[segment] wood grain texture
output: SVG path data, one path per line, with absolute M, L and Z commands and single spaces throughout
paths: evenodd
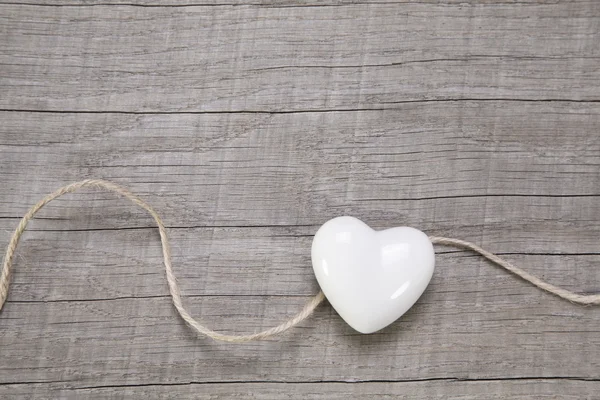
M 330 217 L 351 213 L 377 228 L 411 224 L 430 234 L 465 238 L 498 253 L 551 282 L 582 293 L 600 292 L 600 3 L 591 1 L 463 2 L 364 1 L 290 2 L 88 1 L 74 3 L 36 0 L 0 2 L 0 243 L 6 243 L 20 216 L 44 194 L 66 183 L 89 177 L 110 179 L 129 187 L 158 209 L 168 225 L 173 244 L 175 268 L 190 312 L 220 331 L 248 333 L 277 324 L 299 310 L 307 297 L 319 290 L 311 272 L 309 251 L 313 233 Z M 467 252 L 439 247 L 434 280 L 416 306 L 392 326 L 367 337 L 351 331 L 328 305 L 321 306 L 310 320 L 274 341 L 227 346 L 196 337 L 179 321 L 167 295 L 157 234 L 149 217 L 115 196 L 85 190 L 52 204 L 33 222 L 20 247 L 11 295 L 0 315 L 0 398 L 197 398 L 314 399 L 327 398 L 594 399 L 600 391 L 600 309 L 575 306 L 545 294 Z
M 600 3 L 565 3 L 524 7 L 503 5 L 475 6 L 412 3 L 400 4 L 349 5 L 333 7 L 265 8 L 249 6 L 185 7 L 44 7 L 5 4 L 0 24 L 8 39 L 0 43 L 4 88 L 0 108 L 69 111 L 194 112 L 344 110 L 384 108 L 403 102 L 485 99 L 551 100 L 599 100 L 600 68 L 597 34 L 600 29 Z

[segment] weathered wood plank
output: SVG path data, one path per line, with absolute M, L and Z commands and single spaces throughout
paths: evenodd
M 86 177 L 102 177 L 126 184 L 162 211 L 171 226 L 318 225 L 331 216 L 347 213 L 368 217 L 376 226 L 385 226 L 391 218 L 442 234 L 457 234 L 456 223 L 466 225 L 497 222 L 505 217 L 510 225 L 528 214 L 547 221 L 547 228 L 580 220 L 586 229 L 594 229 L 600 191 L 597 176 L 600 142 L 600 113 L 599 104 L 472 102 L 443 104 L 403 104 L 394 110 L 346 113 L 252 114 L 228 115 L 153 115 L 2 113 L 4 123 L 0 128 L 4 139 L 0 167 L 8 189 L 3 192 L 1 217 L 15 218 L 52 188 Z M 111 202 L 111 209 L 86 210 L 85 218 L 76 218 L 89 196 L 67 205 L 69 216 L 59 212 L 60 207 L 48 210 L 46 217 L 72 217 L 67 229 L 149 226 L 139 219 L 123 219 L 122 214 L 140 216 L 129 204 Z M 486 201 L 494 202 L 504 208 L 486 211 Z M 429 215 L 415 214 L 418 208 L 427 207 Z M 549 203 L 565 209 L 548 209 Z
M 77 399 L 83 396 L 87 399 L 100 399 L 109 398 L 120 399 L 133 398 L 156 399 L 256 399 L 265 400 L 300 399 L 319 400 L 325 398 L 334 400 L 353 399 L 412 399 L 416 398 L 437 399 L 489 400 L 506 399 L 533 400 L 558 398 L 568 400 L 594 399 L 599 389 L 597 382 L 581 381 L 576 379 L 564 380 L 533 380 L 529 379 L 501 381 L 465 381 L 450 379 L 448 380 L 416 382 L 391 382 L 377 383 L 373 382 L 315 383 L 310 382 L 297 384 L 291 383 L 266 383 L 204 384 L 165 385 L 106 387 L 95 387 L 75 389 L 66 389 L 55 383 L 48 384 L 9 385 L 0 387 L 0 393 L 9 396 L 40 398 L 47 395 L 47 386 L 54 387 L 56 395 L 66 399 Z
M 507 4 L 471 5 L 467 13 L 464 4 L 427 4 L 421 3 L 354 5 L 309 8 L 205 7 L 42 7 L 6 4 L 0 19 L 0 29 L 6 36 L 0 43 L 3 94 L 0 108 L 72 111 L 92 110 L 166 112 L 264 111 L 277 112 L 324 109 L 381 109 L 406 101 L 478 99 L 559 100 L 598 101 L 600 89 L 600 51 L 596 45 L 600 28 L 600 2 L 572 3 L 561 3 L 523 7 Z
M 492 6 L 502 8 L 515 8 L 515 2 L 495 0 L 444 0 L 444 2 L 427 0 L 325 0 L 317 2 L 313 0 L 300 0 L 292 2 L 284 0 L 232 0 L 228 1 L 212 0 L 113 0 L 109 3 L 103 0 L 86 0 L 74 1 L 50 0 L 0 0 L 0 4 L 15 4 L 60 7 L 117 6 L 142 7 L 189 7 L 234 6 L 290 8 L 301 7 L 315 8 L 322 7 L 338 7 L 347 5 L 392 4 L 390 5 L 424 4 L 431 6 L 460 4 L 464 7 L 480 5 Z M 556 5 L 556 0 L 523 0 L 518 3 L 519 7 L 525 6 Z M 589 5 L 587 0 L 569 2 L 572 8 L 576 10 Z
M 597 380 L 598 362 L 595 349 L 600 347 L 598 313 L 590 309 L 575 308 L 556 300 L 534 295 L 511 296 L 510 290 L 475 294 L 464 293 L 455 301 L 442 290 L 448 290 L 448 286 L 433 286 L 416 306 L 399 321 L 382 331 L 367 337 L 353 331 L 341 321 L 329 307 L 321 307 L 311 320 L 275 341 L 231 346 L 197 338 L 175 317 L 171 303 L 165 298 L 102 300 L 90 302 L 9 303 L 2 320 L 10 321 L 10 326 L 3 328 L 3 354 L 2 383 L 59 382 L 68 387 L 168 384 L 195 382 L 229 382 L 252 381 L 285 382 L 358 380 L 373 381 L 393 381 L 461 378 L 475 380 L 536 378 Z M 193 299 L 191 309 L 219 330 L 254 331 L 278 323 L 301 307 L 304 299 L 284 297 L 266 298 L 219 296 Z

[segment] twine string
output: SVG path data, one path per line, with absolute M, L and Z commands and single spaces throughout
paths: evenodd
M 3 261 L 0 276 L 0 311 L 4 305 L 8 295 L 15 252 L 21 237 L 26 229 L 29 222 L 43 207 L 52 201 L 68 193 L 74 192 L 82 188 L 97 188 L 120 195 L 146 211 L 151 215 L 158 227 L 161 241 L 166 277 L 172 301 L 179 315 L 194 331 L 218 341 L 231 342 L 245 342 L 266 339 L 283 332 L 297 325 L 311 315 L 316 308 L 325 298 L 322 291 L 310 298 L 302 310 L 293 317 L 277 326 L 257 333 L 245 335 L 234 335 L 224 334 L 211 330 L 192 317 L 183 304 L 179 287 L 172 267 L 169 241 L 164 223 L 158 214 L 151 206 L 124 187 L 108 181 L 96 179 L 88 179 L 64 186 L 46 196 L 33 206 L 29 210 L 20 221 L 9 241 Z M 431 243 L 466 249 L 478 253 L 493 263 L 518 276 L 539 288 L 571 302 L 583 305 L 600 305 L 600 294 L 582 295 L 548 283 L 488 251 L 472 243 L 458 239 L 430 236 Z

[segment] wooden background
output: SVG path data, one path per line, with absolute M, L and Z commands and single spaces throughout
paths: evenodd
M 27 208 L 52 189 L 82 178 L 104 178 L 126 185 L 160 210 L 173 240 L 175 268 L 189 309 L 209 326 L 225 332 L 248 333 L 271 326 L 295 314 L 317 289 L 310 265 L 311 235 L 329 218 L 345 214 L 357 216 L 377 229 L 410 224 L 430 234 L 465 238 L 500 254 L 553 283 L 581 293 L 600 292 L 600 1 L 352 1 L 334 0 L 291 3 L 273 0 L 219 2 L 211 0 L 71 0 L 0 0 L 0 241 L 3 245 Z M 433 282 L 416 306 L 396 323 L 374 335 L 357 335 L 326 304 L 301 326 L 275 340 L 241 345 L 220 344 L 194 335 L 174 313 L 165 283 L 157 232 L 148 216 L 112 195 L 86 191 L 53 203 L 33 222 L 20 247 L 11 293 L 0 315 L 0 398 L 349 399 L 470 399 L 597 398 L 600 391 L 600 308 L 580 307 L 547 295 L 468 252 L 440 247 Z

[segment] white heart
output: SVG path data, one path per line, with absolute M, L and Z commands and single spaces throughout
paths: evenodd
M 434 249 L 427 235 L 416 229 L 408 227 L 397 227 L 377 232 L 356 218 L 345 216 L 332 219 L 324 224 L 316 233 L 312 245 L 312 264 L 318 282 L 329 302 L 343 319 L 353 328 L 362 333 L 370 333 L 380 330 L 393 322 L 405 313 L 417 300 L 422 294 L 430 281 L 434 270 Z

